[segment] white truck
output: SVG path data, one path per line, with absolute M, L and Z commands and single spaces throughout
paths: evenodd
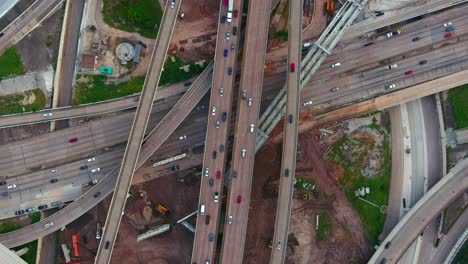
M 227 21 L 228 23 L 232 22 L 233 10 L 233 1 L 235 0 L 229 0 L 228 5 L 227 17 Z

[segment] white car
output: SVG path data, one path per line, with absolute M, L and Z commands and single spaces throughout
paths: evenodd
M 51 117 L 52 115 L 52 113 L 45 113 L 41 115 L 44 117 Z
M 175 0 L 172 0 L 170 6 L 170 8 L 175 8 Z
M 303 103 L 305 104 L 302 104 L 306 107 L 311 106 L 312 105 L 312 101 L 310 100 Z
M 340 62 L 336 62 L 336 63 L 330 65 L 331 68 L 336 68 L 341 66 L 341 63 Z
M 230 31 L 226 32 L 226 40 L 230 40 L 230 32 L 228 32 Z
M 93 162 L 97 159 L 94 157 L 87 159 L 87 162 Z
M 390 69 L 394 69 L 398 67 L 398 65 L 396 64 L 391 64 L 387 66 L 389 70 Z
M 7 189 L 15 189 L 17 187 L 16 184 L 12 184 L 12 185 L 7 186 Z
M 227 223 L 229 224 L 233 224 L 232 223 L 233 218 L 231 214 L 228 218 L 228 219 Z
M 54 173 L 58 171 L 58 169 L 57 169 L 51 169 L 51 171 L 49 172 Z
M 246 154 L 246 149 L 242 149 L 241 152 L 241 157 L 244 158 L 245 158 Z
M 208 176 L 209 174 L 209 168 L 205 168 L 205 176 Z
M 394 84 L 390 84 L 386 86 L 386 89 L 392 89 L 396 88 L 396 85 Z
M 212 114 L 213 116 L 216 115 L 216 107 L 212 107 Z
M 188 137 L 185 135 L 181 136 L 180 135 L 179 140 L 184 140 Z
M 100 170 L 100 168 L 94 168 L 96 169 L 92 169 L 91 172 L 94 173 L 101 171 Z
M 248 101 L 248 105 L 249 107 L 252 106 L 252 98 L 249 98 Z
M 450 26 L 454 23 L 450 21 L 449 22 L 445 22 L 444 25 L 443 23 L 444 27 L 446 27 Z
M 252 134 L 255 130 L 255 128 L 254 124 L 251 124 L 250 127 L 250 131 Z
M 45 230 L 46 229 L 53 226 L 54 224 L 54 222 L 48 222 L 50 223 L 46 223 L 44 226 Z

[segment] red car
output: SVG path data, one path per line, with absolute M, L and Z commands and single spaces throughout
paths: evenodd
M 290 71 L 293 72 L 295 71 L 295 63 L 291 63 L 290 66 Z
M 446 33 L 444 36 L 444 38 L 449 38 L 453 36 L 453 34 L 451 33 Z
M 410 71 L 407 71 L 403 74 L 407 75 L 410 75 L 414 73 L 414 71 L 412 70 L 408 70 Z
M 223 0 L 223 4 L 224 6 L 228 6 L 228 0 Z
M 238 18 L 238 10 L 234 10 L 234 13 L 233 14 L 234 18 Z
M 69 140 L 69 143 L 74 143 L 78 141 L 78 138 L 73 138 Z
M 237 203 L 240 204 L 242 200 L 242 196 L 238 195 L 237 198 Z
M 218 170 L 216 176 L 217 179 L 220 179 L 221 177 L 221 172 L 222 171 Z

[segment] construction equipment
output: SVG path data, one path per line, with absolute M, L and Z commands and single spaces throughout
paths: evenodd
M 299 199 L 306 200 L 310 200 L 311 197 L 310 197 L 309 193 L 295 193 L 294 196 L 294 198 Z
M 164 216 L 169 216 L 170 212 L 168 208 L 168 207 L 163 204 L 159 203 L 157 203 L 156 205 L 155 203 L 154 209 L 159 213 Z

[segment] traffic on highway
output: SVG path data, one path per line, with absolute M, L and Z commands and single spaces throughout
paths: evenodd
M 37 253 L 42 261 L 53 257 L 63 263 L 90 259 L 96 263 L 120 263 L 136 258 L 147 264 L 159 259 L 172 263 L 248 263 L 325 262 L 362 261 L 372 263 L 423 262 L 436 256 L 438 260 L 453 258 L 459 252 L 455 245 L 464 238 L 449 229 L 463 230 L 463 221 L 446 212 L 465 210 L 459 199 L 467 190 L 466 159 L 453 159 L 460 145 L 452 139 L 451 128 L 464 129 L 458 114 L 468 110 L 456 102 L 464 98 L 455 86 L 468 83 L 467 17 L 467 1 L 431 1 L 427 3 L 376 3 L 366 0 L 327 1 L 317 7 L 308 1 L 280 1 L 200 0 L 199 4 L 180 0 L 156 1 L 146 8 L 160 7 L 160 15 L 146 17 L 139 3 L 131 3 L 126 7 L 118 0 L 109 8 L 109 1 L 103 0 L 104 5 L 92 2 L 39 1 L 1 12 L 9 15 L 4 19 L 0 15 L 0 52 L 37 39 L 39 26 L 54 18 L 55 27 L 64 29 L 54 43 L 57 72 L 45 100 L 46 108 L 0 113 L 0 225 L 16 218 L 20 224 L 15 231 L 0 234 L 0 252 L 21 262 L 7 250 L 55 233 L 63 246 L 55 250 L 45 238 Z M 84 80 L 91 86 L 110 85 L 120 93 L 133 78 L 143 78 L 141 92 L 134 90 L 121 97 L 83 105 L 72 105 Z M 25 64 L 25 73 L 0 76 L 0 100 L 6 104 L 14 91 L 24 92 L 15 78 L 31 71 Z M 124 9 L 135 18 L 113 20 L 112 16 Z M 93 225 L 93 243 L 88 243 L 85 225 Z M 359 169 L 345 167 L 358 157 L 364 164 Z M 379 208 L 381 216 L 365 219 L 375 213 L 362 214 L 362 207 L 370 211 Z M 386 185 L 372 185 L 382 172 Z M 18 49 L 21 60 L 30 61 L 22 49 Z M 197 65 L 201 67 L 197 75 L 190 72 Z M 115 47 L 129 47 L 124 54 Z M 28 96 L 21 104 L 36 100 Z M 98 85 L 94 76 L 106 81 Z M 152 238 L 138 244 L 142 236 Z M 175 80 L 159 84 L 170 76 Z M 351 149 L 358 141 L 361 147 Z M 438 93 L 453 88 L 446 94 Z

